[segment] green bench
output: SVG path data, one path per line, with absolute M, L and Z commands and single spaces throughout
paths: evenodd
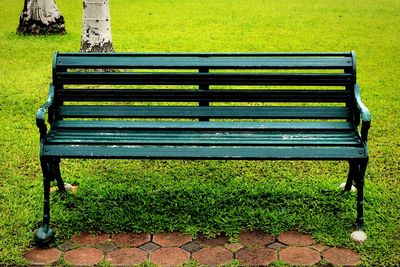
M 36 122 L 40 132 L 40 158 L 44 181 L 44 210 L 43 225 L 35 232 L 35 240 L 40 245 L 45 245 L 55 236 L 50 227 L 50 205 L 49 200 L 50 182 L 56 179 L 60 192 L 65 190 L 59 167 L 61 158 L 154 159 L 277 160 L 337 160 L 349 162 L 349 172 L 345 188 L 348 192 L 354 183 L 357 188 L 357 225 L 360 230 L 363 226 L 363 194 L 364 176 L 368 161 L 367 138 L 370 121 L 369 111 L 361 101 L 359 87 L 356 82 L 355 56 L 353 52 L 338 53 L 55 53 L 53 63 L 53 78 L 47 102 L 36 113 Z M 47 110 L 50 129 L 46 128 L 45 115 Z

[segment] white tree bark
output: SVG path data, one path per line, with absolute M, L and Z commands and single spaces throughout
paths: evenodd
M 65 30 L 64 19 L 59 10 L 54 0 L 25 0 L 24 4 L 24 8 L 21 14 L 18 28 L 17 32 L 25 34 L 65 34 Z
M 113 52 L 110 18 L 109 0 L 83 0 L 83 15 L 82 24 L 81 45 L 80 52 Z

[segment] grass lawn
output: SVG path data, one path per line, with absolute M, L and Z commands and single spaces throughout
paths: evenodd
M 352 243 L 348 236 L 355 228 L 356 206 L 355 195 L 339 192 L 338 185 L 346 179 L 348 165 L 344 162 L 171 161 L 139 161 L 65 160 L 62 164 L 64 181 L 80 185 L 78 193 L 61 200 L 57 194 L 52 194 L 52 223 L 58 243 L 79 231 L 148 231 L 153 232 L 179 230 L 195 235 L 200 232 L 211 236 L 223 231 L 234 238 L 242 228 L 257 228 L 276 235 L 291 228 L 310 233 L 319 241 L 330 245 L 354 248 L 362 253 L 363 266 L 397 266 L 400 262 L 400 181 L 400 84 L 399 80 L 400 58 L 400 0 L 385 0 L 265 1 L 261 0 L 145 1 L 111 0 L 111 10 L 113 41 L 116 50 L 137 52 L 154 51 L 344 51 L 355 50 L 357 55 L 358 80 L 361 87 L 363 100 L 372 113 L 372 127 L 370 131 L 370 163 L 367 171 L 365 194 L 365 215 L 368 240 L 361 247 Z M 24 265 L 23 254 L 31 243 L 33 231 L 41 221 L 42 209 L 42 180 L 38 157 L 39 137 L 35 124 L 35 110 L 45 101 L 51 76 L 52 52 L 57 51 L 79 51 L 82 5 L 78 0 L 56 1 L 66 21 L 67 36 L 35 37 L 20 36 L 15 34 L 23 2 L 14 0 L 3 4 L 0 10 L 0 210 L 0 265 Z

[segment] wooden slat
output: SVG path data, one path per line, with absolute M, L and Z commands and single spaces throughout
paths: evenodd
M 163 137 L 172 139 L 175 138 L 188 139 L 195 138 L 193 139 L 202 138 L 207 139 L 214 138 L 218 139 L 231 138 L 237 138 L 266 139 L 274 140 L 279 139 L 289 140 L 316 139 L 336 139 L 340 138 L 344 139 L 348 138 L 353 139 L 357 138 L 356 132 L 344 131 L 336 131 L 332 132 L 326 131 L 310 131 L 304 132 L 282 131 L 209 131 L 191 131 L 187 130 L 183 131 L 153 130 L 104 130 L 100 131 L 97 129 L 54 129 L 47 135 L 51 138 L 76 138 L 80 137 L 85 138 L 87 137 L 92 138 L 106 139 L 125 138 L 158 138 Z
M 142 56 L 138 55 L 132 56 L 128 55 L 122 56 L 106 56 L 102 55 L 94 55 L 84 56 L 80 55 L 64 56 L 58 56 L 57 61 L 57 66 L 61 68 L 109 68 L 132 69 L 197 69 L 201 68 L 212 69 L 343 69 L 352 67 L 352 59 L 350 55 L 347 57 L 339 57 L 327 56 L 322 57 L 313 56 L 315 57 L 300 55 L 302 56 L 273 56 L 255 55 L 239 56 L 225 55 L 215 56 L 217 55 L 207 56 L 192 55 L 186 56 L 172 56 L 166 57 L 161 55 L 147 56 Z
M 57 59 L 74 57 L 79 57 L 83 58 L 92 57 L 98 57 L 98 56 L 115 58 L 124 57 L 170 57 L 174 58 L 175 57 L 351 57 L 353 52 L 167 52 L 169 53 L 161 52 L 143 52 L 139 53 L 125 52 L 112 53 L 96 52 L 87 53 L 77 52 L 56 52 Z
M 273 147 L 269 146 L 257 147 L 237 147 L 233 146 L 227 147 L 222 146 L 214 147 L 188 146 L 88 146 L 66 145 L 46 145 L 43 149 L 42 156 L 49 156 L 73 158 L 125 158 L 148 159 L 235 159 L 265 159 L 278 160 L 282 159 L 301 160 L 335 160 L 365 158 L 366 154 L 364 147 Z
M 290 142 L 286 142 L 283 140 L 254 140 L 230 139 L 212 140 L 212 141 L 204 139 L 181 139 L 167 140 L 162 138 L 156 139 L 155 138 L 149 139 L 144 138 L 142 139 L 124 139 L 120 138 L 111 140 L 107 139 L 96 139 L 82 138 L 56 139 L 57 138 L 49 140 L 48 144 L 53 144 L 86 145 L 90 144 L 99 145 L 103 144 L 108 145 L 169 145 L 173 146 L 178 145 L 186 145 L 211 146 L 229 145 L 252 146 L 263 146 L 267 145 L 272 146 L 344 146 L 356 146 L 354 140 L 348 139 L 324 140 L 320 139 L 311 141 L 307 140 L 297 140 Z
M 317 145 L 326 146 L 341 146 L 345 145 L 350 146 L 361 145 L 358 135 L 354 132 L 321 132 L 315 131 L 311 132 L 265 131 L 236 131 L 232 132 L 228 131 L 172 131 L 158 130 L 154 131 L 132 130 L 104 130 L 100 131 L 96 129 L 64 129 L 51 131 L 46 140 L 46 144 L 97 144 L 136 145 L 140 144 L 153 145 L 191 145 L 218 146 L 222 145 L 255 146 L 271 145 L 272 146 L 313 146 Z
M 335 73 L 331 74 L 325 73 L 242 73 L 210 73 L 170 72 L 77 72 L 60 72 L 56 74 L 55 82 L 59 84 L 119 84 L 121 85 L 126 84 L 135 85 L 133 84 L 148 85 L 282 85 L 295 85 L 316 86 L 320 85 L 333 86 L 343 86 L 353 84 L 352 74 L 346 73 Z
M 235 139 L 233 138 L 252 139 L 287 140 L 290 142 L 292 140 L 301 140 L 332 139 L 350 139 L 354 140 L 358 137 L 355 132 L 345 131 L 336 131 L 332 132 L 326 131 L 322 132 L 318 131 L 296 132 L 290 131 L 207 131 L 191 131 L 187 130 L 183 131 L 150 130 L 104 130 L 100 131 L 97 129 L 54 129 L 49 134 L 49 138 L 87 138 L 101 139 L 132 138 L 132 139 L 139 138 L 166 138 L 172 139 L 176 138 L 185 139 Z
M 133 129 L 142 130 L 177 130 L 179 131 L 184 130 L 207 131 L 211 130 L 215 131 L 219 130 L 240 131 L 246 130 L 257 131 L 261 130 L 278 131 L 280 130 L 293 131 L 355 131 L 354 124 L 347 122 L 220 122 L 198 122 L 182 121 L 178 122 L 160 121 L 96 121 L 90 121 L 86 120 L 82 121 L 76 120 L 63 120 L 55 122 L 55 129 L 85 129 L 112 130 Z
M 122 102 L 131 101 L 145 101 L 168 102 L 260 102 L 344 102 L 349 102 L 352 98 L 352 92 L 345 90 L 250 90 L 238 89 L 230 90 L 226 89 L 222 90 L 184 90 L 154 89 L 150 90 L 142 89 L 88 89 L 65 89 L 57 91 L 56 95 L 62 101 L 105 101 L 109 102 L 116 101 Z
M 290 106 L 286 107 L 282 106 L 278 107 L 225 107 L 217 106 L 207 107 L 185 106 L 94 106 L 90 106 L 73 105 L 58 107 L 58 116 L 66 118 L 196 118 L 200 117 L 221 118 L 252 118 L 254 119 L 259 118 L 294 119 L 351 119 L 350 109 L 346 107 L 296 107 Z

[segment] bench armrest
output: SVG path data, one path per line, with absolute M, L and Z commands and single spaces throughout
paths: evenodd
M 54 88 L 53 84 L 50 84 L 49 92 L 47 101 L 37 110 L 36 115 L 36 124 L 39 129 L 40 135 L 40 139 L 43 140 L 47 132 L 47 127 L 45 121 L 45 114 L 47 110 L 51 107 L 54 101 Z
M 371 117 L 370 113 L 368 109 L 361 100 L 360 91 L 358 84 L 357 83 L 354 87 L 355 101 L 355 103 L 360 113 L 361 119 L 362 119 L 361 132 L 361 137 L 364 142 L 367 142 L 368 136 L 368 131 L 370 127 L 371 123 Z

